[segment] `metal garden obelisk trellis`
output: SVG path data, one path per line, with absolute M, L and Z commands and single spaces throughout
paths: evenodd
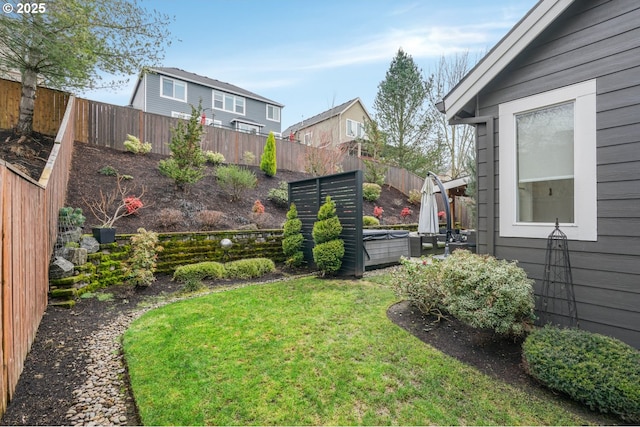
M 558 220 L 556 218 L 555 230 L 548 236 L 547 243 L 544 279 L 542 289 L 540 313 L 540 320 L 542 324 L 553 323 L 552 319 L 555 317 L 562 318 L 568 318 L 568 326 L 574 327 L 578 327 L 578 318 L 574 292 L 568 246 L 568 241 L 566 236 L 559 228 Z

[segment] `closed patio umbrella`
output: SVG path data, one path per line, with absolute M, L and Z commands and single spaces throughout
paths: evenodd
M 438 233 L 439 229 L 437 210 L 437 205 L 434 192 L 434 185 L 431 176 L 427 175 L 421 190 L 421 204 L 418 225 L 418 233 L 423 234 L 434 234 Z

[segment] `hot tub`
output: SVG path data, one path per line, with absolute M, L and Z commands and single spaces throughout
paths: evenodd
M 391 265 L 398 264 L 402 256 L 409 257 L 409 251 L 410 247 L 409 240 L 409 232 L 404 230 L 393 230 L 363 229 L 363 239 L 364 261 L 365 269 Z

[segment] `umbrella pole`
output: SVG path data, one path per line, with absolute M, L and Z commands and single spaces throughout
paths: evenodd
M 441 181 L 435 173 L 429 171 L 426 176 L 432 176 L 439 188 L 443 199 L 445 211 L 446 219 L 446 243 L 450 242 L 452 238 L 451 219 L 449 202 L 447 193 L 445 188 Z

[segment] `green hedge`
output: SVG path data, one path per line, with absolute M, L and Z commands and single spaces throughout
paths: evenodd
M 552 389 L 565 393 L 575 400 L 587 405 L 590 409 L 614 414 L 631 423 L 640 423 L 640 352 L 619 340 L 602 335 L 575 329 L 561 329 L 548 326 L 530 333 L 523 345 L 523 357 L 525 368 L 529 374 Z

